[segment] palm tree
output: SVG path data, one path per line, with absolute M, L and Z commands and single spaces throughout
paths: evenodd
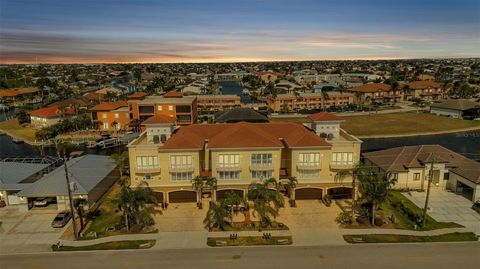
M 289 177 L 287 182 L 284 186 L 285 190 L 286 189 L 289 200 L 290 205 L 294 205 L 295 201 L 293 195 L 298 182 L 299 181 L 295 178 L 297 177 Z
M 248 192 L 248 198 L 253 201 L 253 210 L 258 214 L 262 226 L 267 226 L 272 222 L 270 217 L 276 218 L 278 215 L 279 208 L 284 206 L 284 201 L 279 191 L 284 187 L 274 178 L 270 178 L 270 179 L 259 182 L 254 182 L 250 184 Z
M 193 189 L 197 192 L 197 206 L 201 207 L 202 192 L 204 185 L 204 181 L 203 177 L 199 176 L 197 176 L 191 180 Z
M 121 153 L 116 153 L 112 154 L 109 158 L 113 160 L 116 164 L 119 171 L 120 178 L 121 177 L 123 177 L 123 171 L 128 163 L 129 159 L 129 156 L 128 151 L 124 151 Z
M 124 221 L 127 231 L 130 231 L 131 224 L 141 224 L 141 217 L 146 213 L 147 204 L 151 204 L 156 203 L 156 199 L 152 191 L 146 182 L 142 182 L 137 188 L 133 189 L 126 186 L 122 186 L 117 198 L 114 200 L 117 205 L 119 210 L 121 210 L 123 215 Z
M 362 199 L 371 204 L 372 220 L 371 219 L 372 224 L 374 223 L 376 210 L 378 205 L 386 201 L 388 197 L 388 193 L 390 189 L 397 181 L 392 177 L 390 173 L 375 174 L 370 168 L 370 171 L 367 171 L 360 174 L 358 178 L 359 180 L 359 190 L 362 195 Z
M 78 103 L 74 102 L 71 104 L 71 106 L 73 111 L 75 115 L 78 115 L 80 106 Z
M 64 118 L 66 114 L 66 107 L 62 106 L 59 106 L 58 109 L 57 114 L 62 118 Z
M 321 102 L 321 107 L 322 111 L 325 111 L 325 101 L 330 99 L 328 93 L 322 89 L 321 92 L 322 97 Z
M 87 200 L 83 198 L 76 198 L 78 199 L 74 199 L 74 206 L 80 220 L 80 233 L 84 228 L 84 218 L 83 220 L 84 214 L 84 206 L 87 205 Z
M 215 202 L 211 203 L 206 216 L 203 222 L 206 228 L 210 230 L 214 227 L 217 226 L 222 230 L 224 230 L 228 223 L 227 223 L 226 219 L 231 219 L 230 213 L 227 208 L 223 202 L 219 203 Z
M 355 218 L 356 193 L 356 179 L 367 171 L 367 168 L 366 168 L 359 164 L 352 169 L 343 169 L 338 172 L 335 176 L 335 180 L 341 182 L 347 177 L 351 177 L 352 179 L 352 205 L 351 209 L 352 213 L 352 220 L 356 219 Z
M 230 208 L 230 213 L 231 221 L 233 222 L 234 209 L 238 210 L 238 208 L 242 205 L 246 207 L 247 207 L 248 203 L 245 198 L 240 196 L 236 193 L 232 191 L 228 192 L 227 191 L 225 199 L 222 201 L 227 208 L 227 209 Z

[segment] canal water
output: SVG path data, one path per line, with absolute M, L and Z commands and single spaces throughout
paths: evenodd
M 242 82 L 218 82 L 219 85 L 221 93 L 225 95 L 236 95 L 240 97 L 242 103 L 252 103 L 252 101 L 250 95 L 244 95 L 243 92 L 243 86 Z
M 37 157 L 41 155 L 39 147 L 32 146 L 25 143 L 20 143 L 18 144 L 14 143 L 10 137 L 6 135 L 0 135 L 0 159 L 8 157 Z M 114 147 L 105 149 L 92 149 L 84 147 L 80 147 L 73 149 L 76 150 L 83 151 L 90 154 L 109 155 L 115 153 L 119 153 L 127 149 L 125 145 L 124 145 Z M 47 147 L 43 149 L 45 155 L 56 156 L 55 148 L 51 147 Z
M 480 131 L 468 132 L 457 133 L 426 136 L 404 137 L 375 139 L 363 139 L 362 150 L 364 152 L 394 147 L 427 144 L 438 144 L 464 155 L 472 159 L 480 160 Z M 0 138 L 0 158 L 16 156 L 39 156 L 39 150 L 35 147 L 25 144 L 16 144 L 12 142 L 11 138 L 3 134 Z M 120 152 L 126 149 L 124 145 L 119 147 L 104 149 L 79 149 L 88 152 L 86 153 L 109 155 L 116 152 Z M 55 150 L 52 148 L 45 148 L 45 154 L 50 155 L 55 155 Z

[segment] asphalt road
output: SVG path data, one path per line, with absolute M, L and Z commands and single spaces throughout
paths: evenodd
M 128 268 L 171 268 L 175 269 L 188 268 L 239 268 L 246 269 L 259 268 L 263 269 L 298 268 L 306 269 L 311 268 L 341 268 L 356 269 L 365 268 L 372 269 L 379 268 L 392 269 L 399 268 L 403 269 L 454 268 L 461 269 L 480 268 L 480 242 L 470 243 L 404 244 L 374 245 L 325 246 L 317 247 L 259 247 L 158 250 L 113 251 L 46 253 L 33 254 L 0 255 L 0 269 L 13 269 L 20 268 L 24 269 L 87 268 L 115 269 Z

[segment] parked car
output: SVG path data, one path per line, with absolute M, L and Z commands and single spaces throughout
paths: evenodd
M 51 197 L 44 197 L 42 198 L 36 198 L 33 204 L 34 204 L 35 207 L 45 207 L 54 202 L 55 199 Z
M 71 218 L 71 214 L 70 211 L 65 210 L 57 214 L 53 221 L 52 220 L 51 226 L 54 228 L 61 228 L 65 226 Z

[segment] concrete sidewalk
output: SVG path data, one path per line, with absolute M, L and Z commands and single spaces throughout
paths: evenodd
M 342 229 L 342 235 L 363 234 L 384 234 L 401 235 L 424 236 L 433 236 L 452 233 L 458 233 L 471 232 L 471 230 L 464 228 L 450 228 L 425 231 L 404 230 L 402 229 L 371 229 L 368 228 L 364 229 Z

